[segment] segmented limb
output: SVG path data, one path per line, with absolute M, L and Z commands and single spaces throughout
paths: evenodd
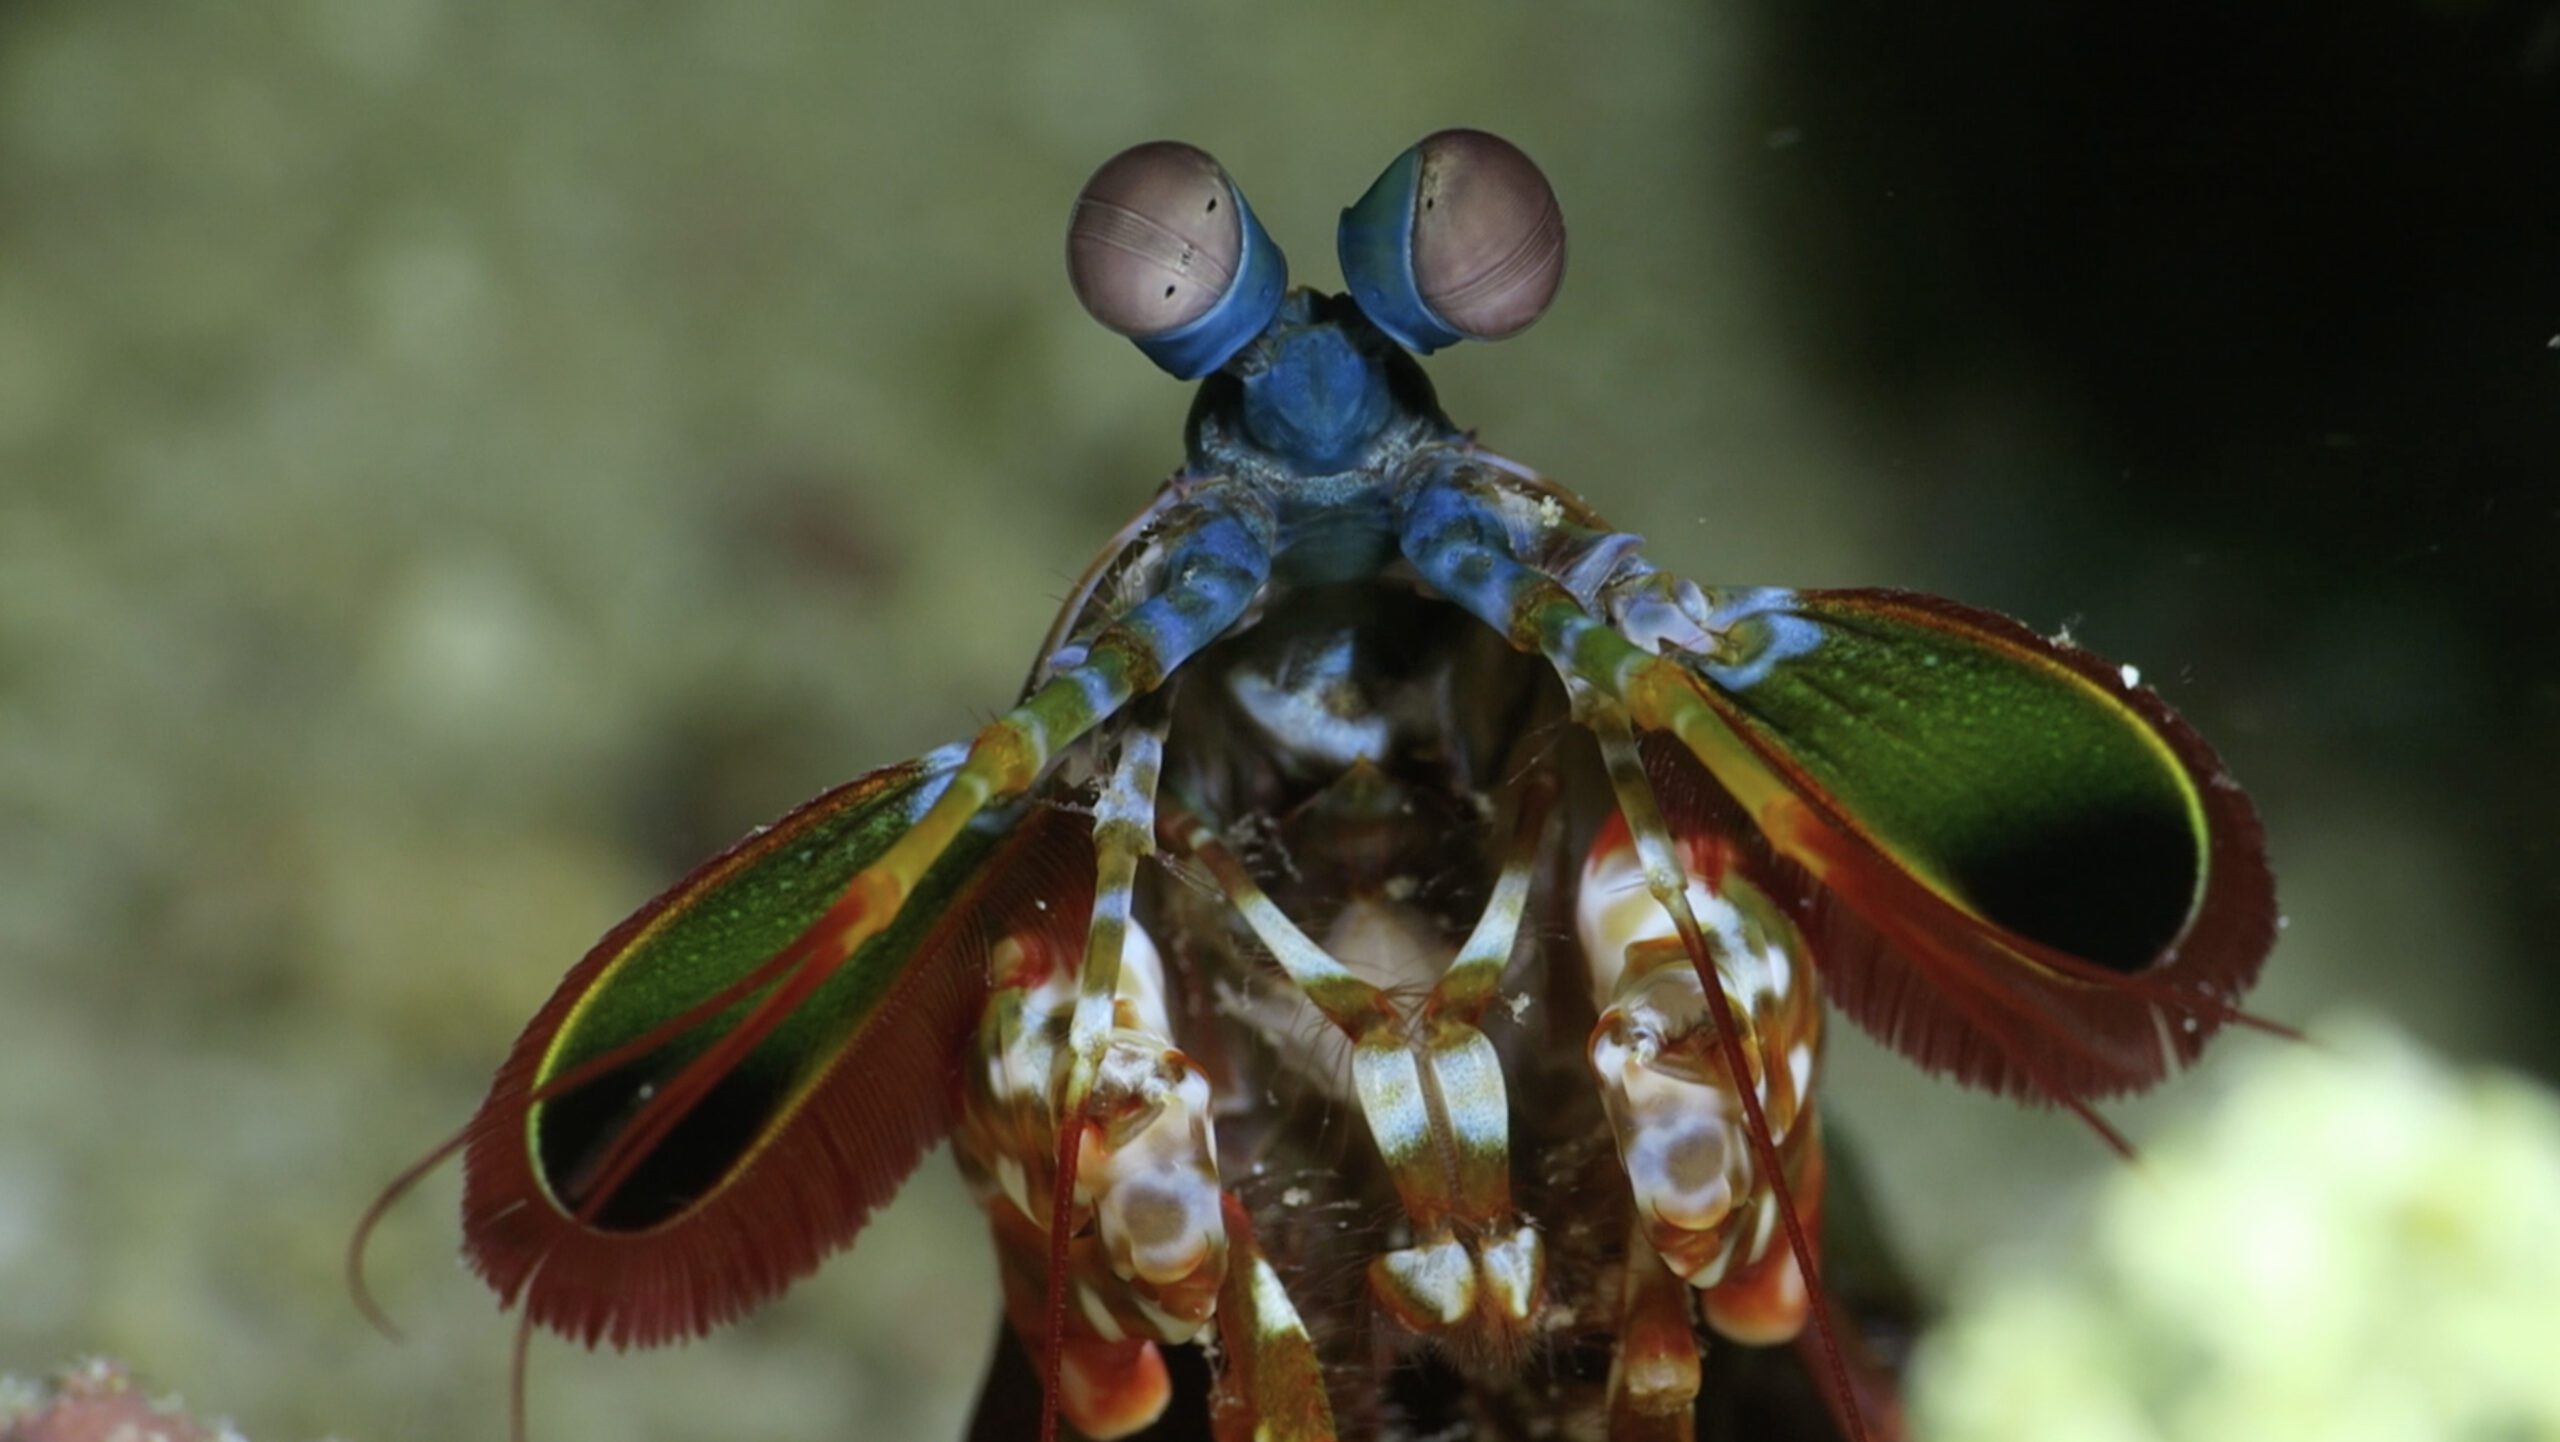
M 1269 578 L 1274 527 L 1266 508 L 1242 487 L 1206 482 L 1187 501 L 1164 512 L 1166 558 L 1160 590 L 1100 631 L 1075 661 L 977 735 L 940 797 L 890 849 L 849 881 L 837 901 L 808 934 L 812 960 L 823 967 L 848 956 L 893 920 L 905 898 L 966 825 L 991 805 L 1021 795 L 1040 777 L 1055 754 L 1138 696 L 1151 692 L 1182 663 L 1240 619 Z
M 1541 767 L 1531 773 L 1518 792 L 1510 821 L 1511 845 L 1480 918 L 1434 991 L 1426 1009 L 1430 1014 L 1452 1014 L 1471 1023 L 1478 1019 L 1496 994 L 1517 943 L 1558 787 L 1553 770 Z
M 1498 1057 L 1476 1024 L 1515 946 L 1553 798 L 1552 784 L 1541 775 L 1525 787 L 1510 812 L 1512 843 L 1482 917 L 1428 998 L 1409 1013 L 1387 991 L 1362 978 L 1298 927 L 1272 900 L 1205 818 L 1171 809 L 1167 820 L 1181 848 L 1206 866 L 1230 902 L 1305 997 L 1352 1041 L 1352 1078 L 1368 1126 L 1415 1232 L 1416 1244 L 1382 1254 L 1370 1264 L 1371 1290 L 1393 1315 L 1415 1331 L 1464 1337 L 1500 1353 L 1516 1350 L 1535 1311 L 1544 1271 L 1544 1244 L 1516 1213 L 1511 1192 L 1506 1089 Z
M 1158 703 L 1122 731 L 1114 767 L 1096 804 L 1094 837 L 1097 868 L 1095 898 L 1062 1067 L 1053 1092 L 1053 1117 L 1059 1148 L 1048 1226 L 1048 1296 L 1043 1437 L 1051 1435 L 1070 1373 L 1065 1315 L 1069 1283 L 1070 1218 L 1093 1088 L 1116 1020 L 1124 951 L 1131 928 L 1137 866 L 1153 847 L 1153 808 L 1170 708 Z M 1143 1387 L 1156 1391 L 1162 1360 L 1149 1351 L 1150 1371 L 1109 1390 L 1123 1394 Z M 1123 1254 L 1124 1275 L 1136 1274 L 1136 1259 Z M 1170 1049 L 1169 1021 L 1156 1032 Z M 1185 1229 L 1200 1228 L 1200 1219 L 1184 1218 Z M 1210 1153 L 1211 1185 L 1215 1185 L 1214 1152 Z M 1160 995 L 1161 976 L 1151 979 Z
M 1818 1238 L 1822 1159 L 1812 1095 L 1819 1059 L 1822 1014 L 1812 958 L 1786 911 L 1748 879 L 1746 853 L 1730 838 L 1688 816 L 1672 821 L 1672 838 L 1690 906 L 1716 947 L 1717 975 L 1751 1070 L 1737 1077 L 1718 1041 L 1703 986 L 1667 913 L 1647 889 L 1638 844 L 1623 815 L 1603 826 L 1582 871 L 1576 894 L 1577 928 L 1599 1014 L 1588 1053 L 1636 1204 L 1612 1390 L 1611 1442 L 1687 1440 L 1699 1362 L 1685 1298 L 1694 1287 L 1708 1324 L 1721 1336 L 1759 1345 L 1797 1337 L 1808 1318 L 1808 1298 L 1793 1250 L 1781 1240 L 1778 1193 L 1764 1178 L 1737 1092 L 1756 1088 L 1809 1240 Z
M 1069 1034 L 1069 1072 L 1058 1096 L 1062 1117 L 1083 1103 L 1108 1036 L 1118 995 L 1123 947 L 1132 926 L 1136 873 L 1142 859 L 1153 852 L 1155 799 L 1169 717 L 1166 707 L 1158 706 L 1120 730 L 1118 758 L 1096 804 L 1094 832 L 1097 862 L 1095 900 L 1079 980 L 1079 994 Z
M 1664 910 L 1645 887 L 1636 843 L 1622 818 L 1604 826 L 1581 873 L 1576 920 L 1599 1016 L 1588 1055 L 1650 1245 L 1673 1272 L 1704 1292 L 1718 1330 L 1741 1341 L 1768 1342 L 1790 1339 L 1806 1318 L 1800 1297 L 1791 1315 L 1775 1305 L 1761 1263 L 1773 1254 L 1783 1257 L 1772 1190 L 1747 1139 L 1738 1087 L 1753 1086 L 1772 1129 L 1793 1197 L 1811 1209 L 1820 1167 L 1812 1099 L 1820 1058 L 1822 1014 L 1812 957 L 1785 910 L 1745 877 L 1724 838 L 1681 831 L 1675 839 L 1689 904 L 1713 944 L 1728 1007 L 1744 1027 L 1740 1042 L 1752 1072 L 1739 1080 L 1726 1065 L 1698 974 Z
M 1116 578 L 1145 563 L 1142 538 L 1155 530 L 1166 513 L 1185 502 L 1193 488 L 1179 475 L 1162 487 L 1146 506 L 1121 527 L 1096 553 L 1061 603 L 1021 692 L 1028 695 L 1053 675 L 1081 659 L 1084 648 L 1073 640 L 1077 630 L 1086 623 L 1096 598 Z
M 1062 1179 L 1052 1174 L 1059 1154 L 1057 1094 L 1081 987 L 1074 960 L 1007 937 L 994 950 L 998 983 L 964 1067 L 961 1119 L 954 1133 L 955 1152 L 991 1218 L 1012 1322 L 1034 1356 L 1054 1357 L 1055 1394 L 1067 1420 L 1089 1438 L 1121 1437 L 1153 1422 L 1170 1394 L 1157 1344 L 1195 1340 L 1214 1310 L 1227 1264 L 1227 1238 L 1219 1197 L 1209 1083 L 1199 1067 L 1173 1045 L 1160 956 L 1143 930 L 1132 925 L 1126 934 L 1107 1043 L 1081 1112 L 1075 1172 Z M 1062 1185 L 1073 1205 L 1063 1227 L 1052 1224 L 1052 1198 Z
M 1062 1416 L 1083 1435 L 1103 1442 L 1144 1430 L 1160 1417 L 1171 1392 L 1159 1344 L 1198 1340 L 1215 1314 L 1224 1362 L 1216 1400 L 1219 1435 L 1273 1442 L 1332 1442 L 1333 1426 L 1311 1340 L 1237 1200 L 1219 1191 L 1207 1080 L 1173 1045 L 1161 956 L 1130 910 L 1138 861 L 1153 848 L 1154 794 L 1160 768 L 1165 715 L 1158 707 L 1129 726 L 1096 807 L 1097 896 L 1080 967 L 1007 943 L 996 948 L 999 977 L 969 1072 L 956 1148 L 991 1217 L 1012 1324 L 1044 1364 L 1044 1430 Z M 1054 1157 L 1060 1169 L 1044 1189 L 1041 1165 Z
M 1816 1219 L 1798 1207 L 1789 1187 L 1787 1159 L 1781 1152 L 1744 1046 L 1744 1030 L 1724 979 L 1736 962 L 1701 927 L 1690 904 L 1686 874 L 1680 864 L 1669 829 L 1662 820 L 1625 714 L 1610 702 L 1594 699 L 1586 709 L 1642 865 L 1648 891 L 1666 912 L 1701 986 L 1714 1036 L 1728 1075 L 1736 1079 L 1730 1094 L 1740 1102 L 1745 1137 L 1761 1168 L 1797 1276 L 1796 1287 L 1803 1296 L 1818 1295 L 1821 1284 L 1812 1224 Z M 1818 1328 L 1835 1392 L 1848 1396 L 1849 1382 L 1838 1344 L 1825 1321 Z M 1865 1432 L 1852 1412 L 1852 1442 L 1865 1442 Z
M 1686 882 L 1638 756 L 1629 720 L 1677 734 L 1695 750 L 1700 745 L 1680 728 L 1723 724 L 1705 707 L 1687 677 L 1671 685 L 1668 667 L 1594 618 L 1556 582 L 1519 561 L 1507 527 L 1494 507 L 1462 481 L 1424 484 L 1408 502 L 1402 537 L 1403 551 L 1428 583 L 1525 650 L 1543 655 L 1556 667 L 1596 737 L 1643 865 L 1647 889 L 1666 912 L 1701 983 L 1721 1050 L 1732 1076 L 1752 1075 L 1712 947 L 1688 905 Z M 1788 1193 L 1780 1156 L 1754 1086 L 1738 1086 L 1748 1139 L 1773 1191 L 1789 1245 L 1808 1291 L 1819 1294 L 1819 1271 L 1810 1239 Z M 1781 795 L 1772 781 L 1735 798 L 1758 817 Z M 1836 1342 L 1822 1326 L 1834 1388 L 1846 1396 L 1848 1385 Z M 1864 1442 L 1863 1429 L 1852 1426 L 1853 1437 Z
M 1223 1365 L 1212 1399 L 1212 1429 L 1219 1442 L 1335 1442 L 1335 1427 L 1315 1347 L 1274 1266 L 1262 1250 L 1245 1207 L 1230 1192 L 1223 1199 L 1231 1260 L 1217 1310 Z
M 1622 1273 L 1616 1335 L 1609 1386 L 1609 1442 L 1694 1442 L 1694 1410 L 1702 1375 L 1700 1349 L 1691 1322 L 1690 1290 L 1665 1266 L 1649 1242 L 1640 1217 L 1630 1227 Z

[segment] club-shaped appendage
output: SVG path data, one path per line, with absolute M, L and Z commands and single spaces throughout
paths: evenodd
M 1341 219 L 1336 243 L 1350 293 L 1371 321 L 1406 348 L 1425 355 L 1464 339 L 1497 340 L 1523 330 L 1547 309 L 1560 283 L 1565 264 L 1565 229 L 1553 189 L 1533 162 L 1509 142 L 1477 130 L 1453 129 L 1436 133 L 1400 155 Z
M 1644 1239 L 1672 1273 L 1699 1291 L 1708 1324 L 1727 1337 L 1760 1345 L 1793 1338 L 1809 1317 L 1806 1295 L 1775 1208 L 1781 1204 L 1748 1139 L 1738 1087 L 1754 1086 L 1798 1205 L 1811 1213 L 1821 1203 L 1818 1129 L 1811 1104 L 1821 1045 L 1821 1008 L 1807 948 L 1786 909 L 1740 874 L 1741 868 L 1704 835 L 1682 842 L 1689 906 L 1714 952 L 1727 1003 L 1758 1076 L 1738 1079 L 1730 1070 L 1700 978 L 1663 907 L 1647 891 L 1642 864 L 1626 825 L 1613 819 L 1596 839 L 1578 890 L 1577 929 L 1591 970 L 1598 1015 L 1587 1056 L 1614 1131 Z
M 1266 328 L 1281 303 L 1287 280 L 1285 257 L 1254 216 L 1239 188 L 1207 152 L 1180 142 L 1156 141 L 1126 149 L 1099 168 L 1079 193 L 1067 233 L 1069 279 L 1081 304 L 1104 326 L 1131 339 L 1157 366 L 1179 379 L 1195 380 L 1219 368 Z

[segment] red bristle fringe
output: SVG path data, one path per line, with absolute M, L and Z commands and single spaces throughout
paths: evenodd
M 508 1303 L 521 1302 L 533 1322 L 589 1345 L 647 1346 L 699 1334 L 751 1311 L 850 1243 L 954 1122 L 954 1061 L 987 998 L 989 945 L 1008 932 L 1084 927 L 1093 883 L 1089 834 L 1073 817 L 1034 808 L 959 896 L 801 1105 L 714 1190 L 674 1219 L 644 1232 L 606 1231 L 566 1215 L 535 1175 L 527 1122 L 536 1071 L 579 996 L 664 908 L 655 904 L 616 929 L 579 964 L 519 1038 L 470 1129 L 465 1158 L 464 1244 L 469 1262 Z M 838 803 L 839 791 L 812 803 L 667 893 L 682 898 L 791 840 L 810 815 Z

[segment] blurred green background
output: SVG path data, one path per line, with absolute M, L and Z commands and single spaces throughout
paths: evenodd
M 0 1370 L 34 1371 L 104 1349 L 261 1439 L 498 1436 L 509 1326 L 455 1265 L 454 1179 L 436 1179 L 380 1235 L 373 1275 L 411 1340 L 395 1347 L 362 1328 L 338 1286 L 339 1249 L 376 1186 L 466 1116 L 504 1045 L 587 942 L 693 860 L 827 784 L 962 734 L 1010 699 L 1056 598 L 1176 461 L 1186 395 L 1075 308 L 1060 270 L 1066 208 L 1092 166 L 1134 140 L 1178 135 L 1219 154 L 1309 283 L 1333 284 L 1332 218 L 1404 144 L 1452 123 L 1499 130 L 1539 158 L 1565 201 L 1573 264 L 1557 310 L 1527 337 L 1432 363 L 1452 415 L 1587 494 L 1666 564 L 1711 581 L 1912 585 L 1995 606 L 2134 662 L 2220 746 L 2265 811 L 2291 925 L 2256 1005 L 2294 1022 L 2360 1009 L 2461 1060 L 2551 1071 L 2560 771 L 2559 7 L 2456 2 L 2160 14 L 2153 6 L 1841 4 L 1243 6 L 327 0 L 191 6 L 23 1 L 0 8 Z M 956 1436 L 993 1333 L 994 1279 L 975 1212 L 938 1158 L 852 1253 L 758 1318 L 704 1345 L 626 1359 L 537 1344 L 531 1418 L 537 1438 Z M 1826 1100 L 1865 1144 L 1896 1240 L 1933 1291 L 2066 1254 L 2112 1160 L 2068 1122 L 1954 1092 L 1849 1041 Z M 2221 1094 L 2220 1069 L 2276 1043 L 2236 1036 L 2194 1077 L 2119 1113 L 2138 1135 Z

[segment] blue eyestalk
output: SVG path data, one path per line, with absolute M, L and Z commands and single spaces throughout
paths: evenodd
M 1354 205 L 1344 210 L 1337 229 L 1337 251 L 1351 297 L 1371 322 L 1407 349 L 1424 356 L 1466 338 L 1445 324 L 1423 300 L 1413 271 L 1413 244 L 1421 162 L 1418 146 L 1400 154 Z
M 1288 283 L 1285 255 L 1265 232 L 1239 190 L 1229 186 L 1242 234 L 1242 258 L 1223 296 L 1201 317 L 1174 330 L 1130 338 L 1152 362 L 1179 380 L 1196 380 L 1218 369 L 1266 329 L 1278 309 Z
M 1397 157 L 1357 202 L 1342 213 L 1337 235 L 1339 257 L 1351 295 L 1373 324 L 1410 350 L 1424 355 L 1465 339 L 1493 340 L 1518 332 L 1544 312 L 1562 279 L 1565 254 L 1564 224 L 1553 191 L 1532 161 L 1505 140 L 1476 130 L 1448 130 L 1434 134 Z
M 1243 195 L 1213 158 L 1195 147 L 1168 141 L 1143 144 L 1123 152 L 1099 168 L 1079 195 L 1067 237 L 1068 273 L 1081 303 L 1106 327 L 1131 339 L 1154 364 L 1179 379 L 1195 380 L 1216 370 L 1264 332 L 1278 310 L 1287 285 L 1286 259 L 1261 226 Z

